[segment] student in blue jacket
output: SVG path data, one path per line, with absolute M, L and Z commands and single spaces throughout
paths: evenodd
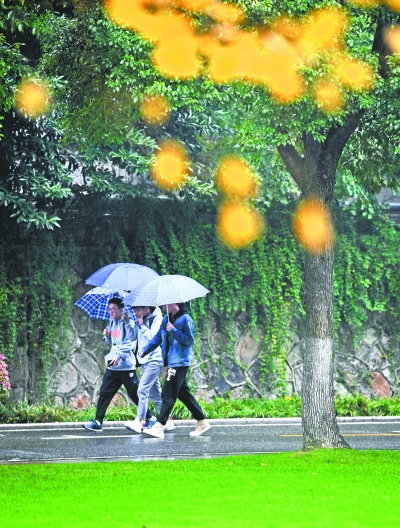
M 168 420 L 173 407 L 178 398 L 189 410 L 197 422 L 196 429 L 189 434 L 193 436 L 199 436 L 211 428 L 211 427 L 196 399 L 191 393 L 186 380 L 191 358 L 194 339 L 194 323 L 188 312 L 184 303 L 161 306 L 162 310 L 167 312 L 163 319 L 160 329 L 154 337 L 142 350 L 138 350 L 138 355 L 142 358 L 161 345 L 163 364 L 168 367 L 161 395 L 162 401 L 161 410 L 154 426 L 142 432 L 158 438 L 164 438 L 164 427 Z

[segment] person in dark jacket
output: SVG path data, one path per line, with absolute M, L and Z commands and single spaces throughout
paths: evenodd
M 211 428 L 211 427 L 196 399 L 191 393 L 186 380 L 192 354 L 192 347 L 194 340 L 194 323 L 184 304 L 165 305 L 160 308 L 168 313 L 164 317 L 160 328 L 154 338 L 142 349 L 138 351 L 138 356 L 142 358 L 161 345 L 163 364 L 168 367 L 161 395 L 162 401 L 161 410 L 153 427 L 144 430 L 143 432 L 157 438 L 164 438 L 164 427 L 168 420 L 169 416 L 176 401 L 178 399 L 188 408 L 197 423 L 196 429 L 189 434 L 193 436 L 199 436 Z

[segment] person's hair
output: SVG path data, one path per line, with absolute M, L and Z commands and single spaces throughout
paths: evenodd
M 116 297 L 114 297 L 108 301 L 108 305 L 113 304 L 117 305 L 119 309 L 124 307 L 124 304 L 120 298 Z
M 179 307 L 179 311 L 180 310 L 184 309 L 189 310 L 190 306 L 189 302 L 185 302 L 181 303 L 177 303 L 177 306 Z
M 149 308 L 151 314 L 152 313 L 153 313 L 156 307 L 154 306 L 136 306 L 133 308 L 138 308 L 142 309 Z

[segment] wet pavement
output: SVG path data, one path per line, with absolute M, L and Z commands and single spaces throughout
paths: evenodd
M 125 428 L 122 422 L 105 422 L 102 433 L 91 432 L 84 429 L 81 423 L 28 424 L 0 425 L 0 464 L 62 462 L 132 460 L 136 461 L 218 457 L 222 456 L 248 454 L 265 454 L 300 450 L 302 446 L 302 431 L 300 419 L 231 419 L 229 420 L 209 420 L 213 427 L 200 437 L 190 437 L 189 432 L 195 428 L 195 421 L 175 420 L 176 428 L 172 431 L 166 432 L 164 439 L 153 438 L 144 434 L 137 434 Z M 367 417 L 337 419 L 341 432 L 351 447 L 358 450 L 372 449 L 377 450 L 400 450 L 400 417 Z

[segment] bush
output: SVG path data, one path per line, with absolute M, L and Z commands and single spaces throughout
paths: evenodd
M 9 374 L 7 369 L 8 367 L 6 362 L 5 361 L 6 358 L 1 354 L 0 355 L 0 399 L 1 399 L 7 396 L 11 387 L 9 379 Z
M 265 399 L 244 399 L 240 400 L 217 398 L 211 403 L 199 401 L 208 418 L 213 419 L 236 418 L 288 418 L 301 416 L 301 398 L 296 395 L 292 397 L 288 396 L 271 400 Z M 6 424 L 15 423 L 83 422 L 94 420 L 96 409 L 92 406 L 85 409 L 72 409 L 68 407 L 59 407 L 50 402 L 44 402 L 31 405 L 26 402 L 2 402 L 0 406 L 0 423 Z M 335 401 L 336 410 L 338 417 L 351 416 L 400 416 L 400 397 L 371 399 L 358 395 L 353 396 L 338 396 Z M 111 421 L 123 421 L 135 419 L 136 414 L 136 406 L 122 408 L 115 406 L 110 406 L 107 411 L 106 420 Z M 173 409 L 173 418 L 178 419 L 191 419 L 190 413 L 184 405 L 178 401 Z

